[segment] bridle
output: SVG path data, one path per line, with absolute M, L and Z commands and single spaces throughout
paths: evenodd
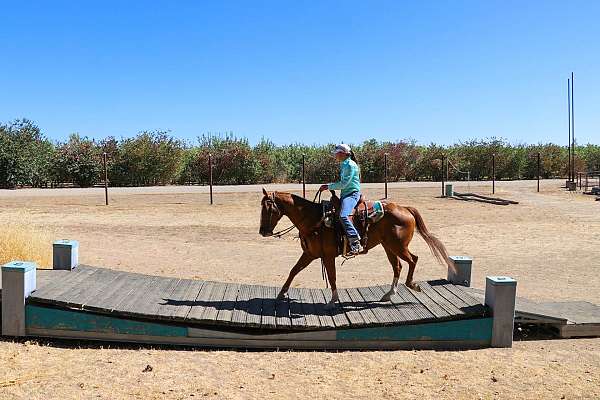
M 272 223 L 274 208 L 281 217 L 283 214 L 277 205 L 275 201 L 275 194 L 274 192 L 266 199 L 271 202 L 271 206 L 269 207 L 268 220 L 268 225 L 271 229 Z M 271 237 L 281 238 L 281 237 L 290 232 L 296 227 L 293 224 L 289 227 L 284 229 L 277 232 L 271 234 Z
M 270 196 L 267 197 L 267 200 L 271 202 L 271 206 L 269 209 L 269 216 L 268 220 L 269 226 L 270 228 L 271 226 L 272 219 L 274 207 L 280 215 L 285 215 L 281 211 L 277 205 L 275 201 L 275 192 L 272 192 Z M 277 232 L 271 234 L 271 237 L 280 238 L 290 232 L 295 228 L 298 228 L 293 224 L 288 227 Z M 320 201 L 321 195 L 320 191 L 315 194 L 315 196 L 313 200 L 313 204 L 317 200 L 317 196 Z

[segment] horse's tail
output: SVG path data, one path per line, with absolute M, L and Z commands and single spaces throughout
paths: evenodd
M 425 241 L 429 247 L 431 251 L 438 261 L 442 264 L 446 264 L 452 271 L 456 272 L 454 264 L 448 255 L 445 247 L 441 241 L 435 236 L 429 232 L 420 214 L 416 208 L 410 207 L 405 207 L 413 216 L 415 218 L 417 231 Z

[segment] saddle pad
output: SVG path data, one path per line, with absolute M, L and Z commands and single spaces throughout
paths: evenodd
M 368 218 L 370 223 L 375 223 L 379 221 L 383 218 L 385 212 L 384 209 L 383 205 L 381 201 L 374 201 L 372 207 L 373 208 L 369 208 L 368 213 Z

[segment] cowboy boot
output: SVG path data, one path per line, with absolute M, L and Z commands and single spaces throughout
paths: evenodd
M 353 237 L 348 237 L 348 242 L 350 247 L 350 251 L 348 253 L 349 255 L 353 255 L 354 256 L 359 254 L 363 252 L 363 248 L 360 241 L 360 238 L 356 236 L 351 236 Z

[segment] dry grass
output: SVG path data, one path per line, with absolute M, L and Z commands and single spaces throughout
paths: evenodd
M 0 220 L 0 264 L 4 264 L 8 262 L 17 260 L 22 261 L 31 261 L 36 262 L 38 266 L 43 268 L 51 266 L 52 262 L 52 233 L 47 229 L 35 226 L 27 215 L 13 215 L 9 218 L 5 217 L 6 220 Z

